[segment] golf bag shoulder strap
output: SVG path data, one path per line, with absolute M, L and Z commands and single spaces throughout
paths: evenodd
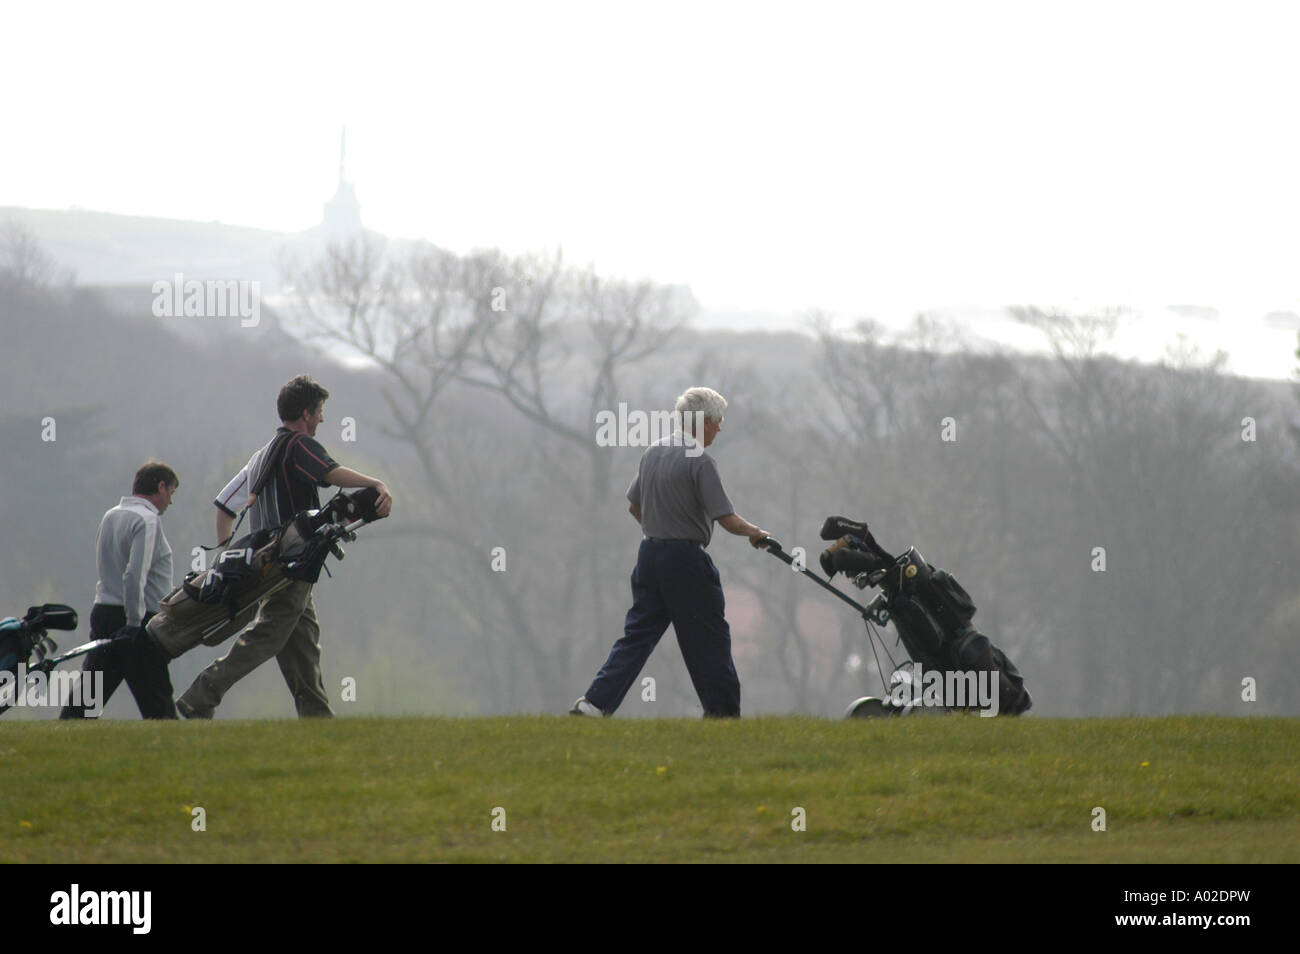
M 249 491 L 250 502 L 242 508 L 229 536 L 213 546 L 203 546 L 202 550 L 209 551 L 223 549 L 228 546 L 241 526 L 253 499 L 259 495 L 273 477 L 276 469 L 283 462 L 295 440 L 302 437 L 301 433 L 293 432 L 277 433 L 271 443 L 267 454 Z
M 297 432 L 287 431 L 283 433 L 277 433 L 271 444 L 270 450 L 264 459 L 260 470 L 250 489 L 250 496 L 258 496 L 273 477 L 276 469 L 280 466 L 284 459 L 290 451 L 292 444 L 298 441 L 303 435 Z

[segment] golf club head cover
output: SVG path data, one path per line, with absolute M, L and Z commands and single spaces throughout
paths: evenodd
M 372 487 L 367 487 L 352 493 L 341 493 L 330 502 L 330 506 L 335 508 L 346 523 L 358 519 L 362 519 L 368 523 L 382 519 L 375 510 L 380 491 Z
M 882 557 L 880 553 L 870 550 L 845 547 L 834 551 L 830 558 L 834 569 L 844 572 L 850 576 L 855 576 L 861 573 L 888 568 L 893 565 L 893 558 L 886 555 Z
M 826 517 L 820 532 L 821 540 L 838 540 L 848 535 L 854 536 L 864 539 L 871 535 L 868 526 L 865 522 L 851 520 L 845 517 L 837 516 Z
M 828 579 L 833 578 L 837 570 L 834 564 L 833 555 L 842 548 L 852 546 L 854 538 L 848 535 L 844 535 L 820 554 L 819 561 L 823 571 Z
M 844 553 L 848 549 L 867 552 L 873 554 L 881 567 L 893 564 L 894 557 L 882 548 L 874 539 L 866 522 L 853 520 L 840 516 L 831 516 L 826 519 L 821 530 L 821 539 L 849 539 L 848 547 L 839 551 Z M 837 568 L 847 572 L 848 568 L 837 564 Z

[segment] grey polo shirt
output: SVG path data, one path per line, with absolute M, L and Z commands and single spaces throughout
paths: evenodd
M 691 436 L 678 433 L 654 442 L 643 454 L 637 473 L 627 492 L 627 500 L 641 510 L 643 531 L 646 536 L 663 539 L 687 539 L 706 546 L 711 539 L 713 521 L 735 511 L 722 485 L 716 463 Z
M 99 580 L 96 587 L 94 603 L 105 605 L 119 605 L 124 607 L 128 625 L 140 625 L 146 612 L 157 612 L 161 601 L 173 588 L 172 550 L 162 530 L 160 514 L 151 502 L 136 496 L 122 497 L 120 504 L 106 512 L 100 524 L 96 543 Z

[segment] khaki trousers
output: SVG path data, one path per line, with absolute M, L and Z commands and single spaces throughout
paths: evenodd
M 205 668 L 181 698 L 195 710 L 211 713 L 234 684 L 274 656 L 292 696 L 299 717 L 333 716 L 324 687 L 320 664 L 319 627 L 311 597 L 312 583 L 294 581 L 262 603 L 254 621 L 237 639 L 228 653 Z

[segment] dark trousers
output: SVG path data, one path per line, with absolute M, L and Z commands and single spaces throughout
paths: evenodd
M 105 705 L 125 678 L 144 719 L 177 719 L 168 667 L 169 659 L 161 649 L 141 631 L 133 636 L 120 638 L 87 654 L 83 666 L 83 680 L 96 670 L 103 672 L 103 698 L 100 703 Z M 95 604 L 90 614 L 90 639 L 110 638 L 126 625 L 125 607 Z M 60 715 L 61 719 L 86 718 L 85 706 L 66 705 Z M 146 623 L 152 614 L 145 616 Z
M 645 539 L 640 545 L 637 564 L 631 578 L 634 603 L 626 615 L 624 636 L 617 641 L 584 697 L 607 714 L 617 710 L 670 622 L 674 626 L 681 652 L 706 717 L 735 717 L 740 715 L 740 688 L 731 653 L 730 631 L 724 615 L 725 603 L 719 575 L 705 549 L 686 541 L 661 541 Z

